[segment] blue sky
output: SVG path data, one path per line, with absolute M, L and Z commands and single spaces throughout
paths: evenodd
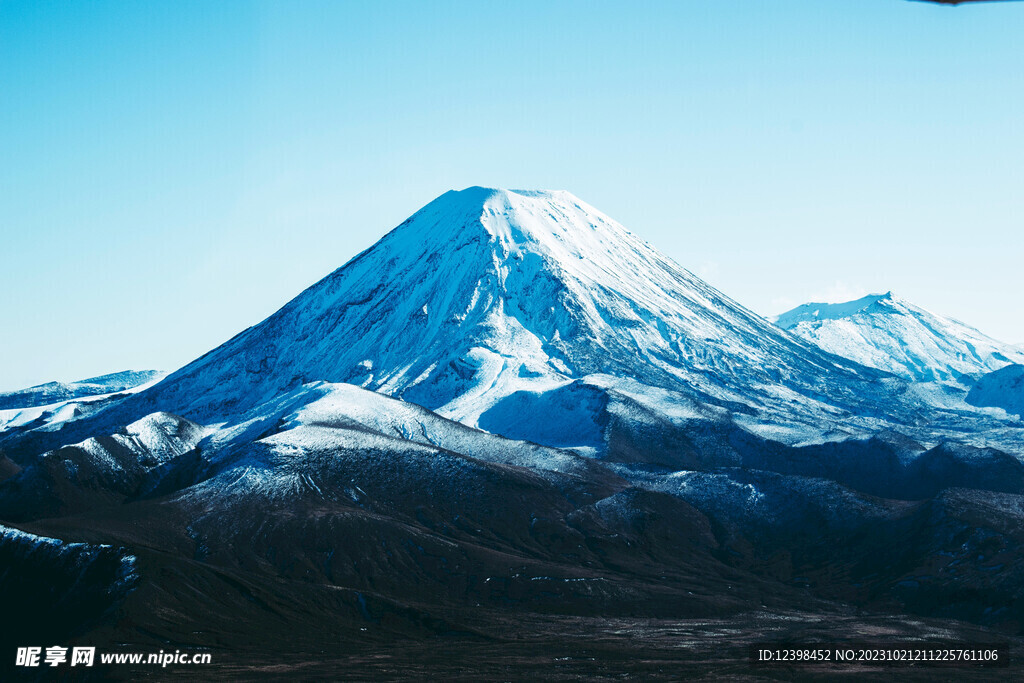
M 1024 234 L 1024 2 L 948 7 L 897 0 L 598 2 L 54 2 L 1 0 L 0 10 L 0 286 L 4 299 L 0 345 L 0 390 L 133 368 L 175 369 L 260 320 L 442 192 L 472 185 L 571 190 L 742 303 L 768 316 L 809 299 L 839 300 L 890 289 L 924 307 L 961 319 L 1004 341 L 1023 343 Z

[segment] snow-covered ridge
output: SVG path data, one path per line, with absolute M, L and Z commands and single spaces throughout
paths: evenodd
M 855 314 L 892 311 L 894 297 L 892 291 L 881 294 L 869 294 L 859 299 L 838 303 L 805 303 L 776 317 L 774 322 L 785 329 L 790 329 L 802 322 L 814 322 L 847 318 Z
M 90 544 L 82 543 L 70 543 L 60 539 L 36 535 L 11 527 L 0 525 L 0 544 L 7 542 L 16 542 L 34 548 L 42 547 L 61 548 L 65 548 L 70 550 L 88 548 Z M 92 547 L 101 548 L 112 548 L 112 546 L 101 544 Z
M 1009 364 L 1024 362 L 1024 351 L 1000 342 L 957 320 L 933 313 L 887 292 L 843 303 L 806 303 L 776 317 L 776 324 L 837 355 L 917 381 L 966 381 Z
M 55 428 L 62 424 L 79 418 L 102 406 L 106 400 L 119 394 L 130 394 L 142 392 L 160 381 L 167 374 L 161 371 L 148 370 L 144 371 L 125 371 L 70 383 L 53 382 L 14 392 L 0 394 L 0 433 L 12 428 L 24 426 L 37 421 L 45 428 Z
M 582 458 L 568 452 L 489 434 L 441 417 L 427 409 L 351 385 L 316 382 L 305 385 L 251 410 L 236 421 L 207 429 L 202 448 L 210 452 L 231 451 L 232 447 L 255 440 L 283 452 L 310 451 L 350 446 L 357 448 L 384 439 L 409 447 L 420 446 L 454 452 L 492 462 L 569 473 L 580 472 L 583 462 Z
M 83 458 L 110 470 L 139 467 L 146 469 L 156 467 L 194 448 L 206 434 L 208 430 L 174 415 L 158 412 L 142 418 L 103 438 L 93 437 L 65 448 L 75 449 L 83 454 Z M 42 455 L 43 458 L 63 458 L 66 453 L 63 449 Z
M 19 408 L 39 407 L 73 399 L 125 391 L 143 385 L 151 384 L 166 373 L 154 370 L 133 371 L 128 370 L 71 382 L 50 382 L 20 390 L 0 393 L 0 410 Z
M 51 577 L 53 573 L 66 576 L 71 589 L 80 591 L 95 590 L 95 586 L 84 585 L 100 576 L 109 583 L 102 586 L 103 592 L 113 598 L 121 597 L 135 586 L 139 580 L 136 556 L 129 553 L 127 549 L 104 544 L 65 541 L 60 539 L 36 535 L 11 527 L 0 525 L 0 549 L 11 564 L 0 573 L 0 585 L 14 577 L 13 584 L 23 590 L 24 584 L 19 585 L 18 574 L 26 566 L 46 570 L 42 576 Z M 114 565 L 114 571 L 95 570 L 105 564 Z M 52 584 L 45 587 L 52 593 L 61 590 Z

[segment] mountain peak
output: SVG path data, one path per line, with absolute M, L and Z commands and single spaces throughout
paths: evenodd
M 621 238 L 636 239 L 609 218 L 571 193 L 563 190 L 535 190 L 507 189 L 473 186 L 462 190 L 447 192 L 422 208 L 394 232 L 401 235 L 411 231 L 413 239 L 421 241 L 427 246 L 436 246 L 436 240 L 472 239 L 483 232 L 505 252 L 518 252 L 527 245 L 538 247 L 554 256 L 582 257 L 581 253 L 557 254 L 556 244 L 577 245 L 593 240 L 598 233 L 615 233 Z
M 275 314 L 175 373 L 140 400 L 196 420 L 252 406 L 311 381 L 345 382 L 413 402 L 470 425 L 510 397 L 544 403 L 546 394 L 589 377 L 619 378 L 720 403 L 746 402 L 756 393 L 758 405 L 779 405 L 776 414 L 794 403 L 773 387 L 780 382 L 817 402 L 817 377 L 823 367 L 853 382 L 861 371 L 798 341 L 714 289 L 611 219 L 569 192 L 471 187 L 437 197 L 367 250 L 296 297 Z
M 422 208 L 418 213 L 430 210 L 446 210 L 461 209 L 471 213 L 479 210 L 482 214 L 488 209 L 513 209 L 520 208 L 528 204 L 548 203 L 563 203 L 582 204 L 582 200 L 566 190 L 518 189 L 511 189 L 481 186 L 472 186 L 459 190 L 449 190 Z
M 581 201 L 568 191 L 547 189 L 511 189 L 483 186 L 472 186 L 459 190 L 450 190 L 438 198 L 451 197 L 470 203 L 482 204 L 494 198 L 509 198 L 513 196 L 547 199 L 567 197 L 576 201 Z
M 133 371 L 127 370 L 70 382 L 54 381 L 15 391 L 0 393 L 0 410 L 19 408 L 37 407 L 68 400 L 125 391 L 153 382 L 162 377 L 165 373 L 154 370 Z
M 896 305 L 905 303 L 894 295 L 892 291 L 879 294 L 869 294 L 861 298 L 845 302 L 834 303 L 816 302 L 805 303 L 775 317 L 773 321 L 784 329 L 790 330 L 799 324 L 824 320 L 837 320 L 865 313 L 891 313 L 896 312 Z
M 873 294 L 851 301 L 833 304 L 806 303 L 778 316 L 774 320 L 779 326 L 818 345 L 828 351 L 866 365 L 919 381 L 947 381 L 978 376 L 1012 362 L 1024 362 L 1024 355 L 1019 350 L 988 337 L 979 331 L 956 320 L 930 312 L 889 292 Z

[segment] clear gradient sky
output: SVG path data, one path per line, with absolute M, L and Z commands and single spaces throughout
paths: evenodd
M 133 368 L 175 369 L 267 316 L 308 285 L 339 266 L 441 192 L 473 185 L 570 190 L 744 304 L 767 316 L 808 300 L 841 300 L 890 289 L 921 306 L 961 319 L 1004 341 L 1024 343 L 1024 2 L 949 7 L 898 0 L 527 2 L 59 2 L 0 0 L 0 390 Z

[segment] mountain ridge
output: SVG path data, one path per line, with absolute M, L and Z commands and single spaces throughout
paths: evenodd
M 163 371 L 151 370 L 126 370 L 69 382 L 53 381 L 25 388 L 0 393 L 0 410 L 37 407 L 61 401 L 127 390 L 155 380 L 164 375 Z
M 1014 362 L 1024 362 L 1024 352 L 1014 346 L 1003 343 L 958 320 L 934 313 L 901 298 L 890 291 L 883 294 L 871 294 L 856 300 L 838 303 L 805 303 L 773 318 L 777 325 L 828 351 L 865 365 L 893 373 L 913 381 L 970 382 L 980 376 Z

